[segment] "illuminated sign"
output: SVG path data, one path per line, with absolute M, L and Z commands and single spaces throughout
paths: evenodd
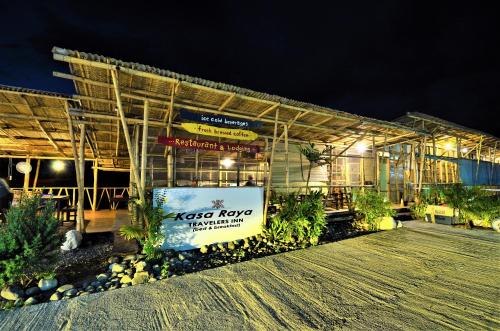
M 181 110 L 180 114 L 180 118 L 183 120 L 198 122 L 220 126 L 228 126 L 233 127 L 244 128 L 261 127 L 263 122 L 251 121 L 243 119 L 234 118 L 222 115 L 210 114 L 201 114 L 190 112 L 185 110 Z
M 164 235 L 162 249 L 188 250 L 211 244 L 232 241 L 262 233 L 263 215 L 263 187 L 238 187 L 236 188 L 153 188 L 153 195 L 154 206 L 162 209 L 165 215 L 172 213 L 174 217 L 163 220 L 161 230 Z
M 221 128 L 203 124 L 191 123 L 182 123 L 181 127 L 187 131 L 194 134 L 213 136 L 224 138 L 228 138 L 236 140 L 255 140 L 258 138 L 258 134 L 248 130 L 239 129 Z
M 169 137 L 159 136 L 158 139 L 158 143 L 178 148 L 205 150 L 227 152 L 234 152 L 259 153 L 260 150 L 258 146 L 220 142 L 208 140 L 202 140 L 190 138 L 178 137 Z

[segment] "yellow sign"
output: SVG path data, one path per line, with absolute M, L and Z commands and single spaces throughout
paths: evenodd
M 228 138 L 236 140 L 253 140 L 257 139 L 258 135 L 252 131 L 240 129 L 221 128 L 203 124 L 191 123 L 181 123 L 182 128 L 191 133 L 195 134 L 213 136 L 224 138 Z

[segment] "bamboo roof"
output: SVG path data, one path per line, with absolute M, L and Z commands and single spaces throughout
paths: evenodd
M 500 148 L 500 139 L 491 134 L 467 127 L 433 116 L 418 112 L 408 112 L 407 114 L 395 120 L 397 122 L 413 128 L 420 128 L 425 130 L 434 135 L 437 144 L 443 146 L 447 144 L 456 144 L 456 138 L 459 138 L 461 146 L 470 149 L 476 148 L 481 143 L 482 148 L 487 147 L 492 148 L 496 153 Z M 487 154 L 491 151 L 482 150 Z
M 358 140 L 365 140 L 367 145 L 372 145 L 372 138 L 379 147 L 386 142 L 394 143 L 418 138 L 428 133 L 424 130 L 410 128 L 402 124 L 384 121 L 352 114 L 338 110 L 212 81 L 180 74 L 146 65 L 123 61 L 99 55 L 54 47 L 52 51 L 54 59 L 68 63 L 70 74 L 54 72 L 54 76 L 71 80 L 75 83 L 76 94 L 71 97 L 79 100 L 79 106 L 70 109 L 70 114 L 76 117 L 80 115 L 93 122 L 92 127 L 96 133 L 95 141 L 96 151 L 100 159 L 127 156 L 127 150 L 117 129 L 118 115 L 115 110 L 116 102 L 111 75 L 111 70 L 117 70 L 123 105 L 130 124 L 141 125 L 145 99 L 149 101 L 150 119 L 149 139 L 154 144 L 150 149 L 150 155 L 162 155 L 163 146 L 154 146 L 157 136 L 165 133 L 168 112 L 173 107 L 175 115 L 181 109 L 205 113 L 218 113 L 235 117 L 261 121 L 265 124 L 257 131 L 261 137 L 271 138 L 273 134 L 275 112 L 279 109 L 279 135 L 283 130 L 283 126 L 289 124 L 288 136 L 291 142 L 305 142 L 310 141 L 326 143 L 342 147 L 347 146 Z M 174 128 L 180 124 L 174 114 Z
M 73 158 L 65 108 L 66 102 L 74 102 L 71 96 L 62 94 L 31 89 L 0 85 L 0 156 L 36 157 Z M 91 150 L 86 150 L 88 157 L 92 157 Z

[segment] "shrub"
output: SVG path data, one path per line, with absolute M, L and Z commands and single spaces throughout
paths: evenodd
M 38 194 L 31 197 L 23 196 L 18 205 L 11 208 L 6 214 L 7 224 L 0 226 L 0 287 L 7 285 L 18 283 L 24 284 L 29 278 L 38 273 L 43 273 L 49 271 L 49 265 L 46 260 L 51 257 L 50 253 L 60 246 L 62 237 L 58 234 L 58 222 L 54 215 L 54 206 L 50 201 L 45 205 L 42 204 L 42 199 Z
M 161 231 L 161 226 L 163 219 L 172 218 L 174 214 L 170 214 L 164 215 L 161 207 L 153 207 L 151 202 L 147 202 L 143 204 L 139 204 L 134 202 L 140 209 L 145 220 L 144 227 L 129 225 L 125 225 L 120 228 L 120 234 L 128 240 L 136 239 L 142 247 L 142 251 L 146 256 L 146 260 L 155 260 L 162 257 L 161 247 L 164 241 L 164 235 Z
M 291 242 L 296 240 L 300 242 L 308 241 L 312 244 L 316 244 L 319 238 L 326 226 L 326 217 L 323 206 L 321 192 L 317 191 L 313 191 L 306 195 L 303 201 L 299 201 L 297 195 L 293 193 L 288 195 L 284 196 L 283 206 L 276 216 L 272 217 L 269 221 L 264 233 L 271 239 L 286 242 Z
M 354 198 L 355 208 L 357 213 L 359 217 L 363 219 L 366 224 L 368 224 L 370 230 L 378 230 L 381 217 L 395 216 L 395 211 L 392 209 L 391 204 L 387 199 L 380 194 L 375 191 L 371 190 L 365 190 L 364 192 L 362 191 L 355 192 Z

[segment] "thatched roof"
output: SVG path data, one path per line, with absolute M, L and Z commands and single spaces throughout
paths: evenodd
M 66 102 L 72 102 L 71 96 L 62 94 L 10 86 L 0 85 L 0 156 L 8 156 L 57 157 L 57 158 L 72 157 L 70 137 L 68 133 L 67 119 L 65 109 Z M 87 157 L 93 157 L 89 149 Z
M 150 140 L 154 141 L 156 136 L 163 134 L 168 111 L 173 106 L 175 112 L 183 108 L 194 112 L 211 113 L 220 113 L 231 116 L 249 119 L 257 119 L 265 123 L 258 133 L 263 137 L 272 137 L 275 113 L 279 108 L 279 132 L 283 131 L 283 125 L 293 123 L 289 130 L 290 141 L 313 141 L 345 146 L 360 138 L 364 139 L 369 146 L 373 136 L 377 145 L 381 146 L 385 141 L 394 142 L 411 139 L 416 139 L 428 133 L 422 130 L 409 128 L 403 125 L 356 115 L 337 110 L 225 84 L 214 82 L 132 62 L 128 62 L 93 54 L 53 47 L 54 59 L 69 63 L 70 74 L 55 72 L 56 77 L 66 78 L 74 81 L 77 93 L 73 97 L 81 102 L 79 109 L 71 109 L 71 115 L 83 114 L 89 120 L 96 119 L 92 127 L 98 131 L 116 131 L 117 114 L 115 110 L 116 103 L 111 76 L 111 70 L 119 70 L 119 84 L 127 117 L 136 120 L 138 125 L 143 114 L 144 100 L 149 100 L 150 117 L 153 121 L 153 127 L 150 131 Z M 120 139 L 116 133 L 104 135 L 97 134 L 97 150 L 109 157 L 127 155 L 124 144 L 116 143 Z M 151 154 L 161 154 L 161 146 L 151 148 Z M 115 144 L 115 153 L 109 153 L 110 144 Z M 180 124 L 174 120 L 175 125 Z
M 437 143 L 443 145 L 447 143 L 455 143 L 456 138 L 460 138 L 462 147 L 473 148 L 481 142 L 482 147 L 488 147 L 500 149 L 500 139 L 491 134 L 467 127 L 433 116 L 418 112 L 408 112 L 407 114 L 395 120 L 397 122 L 408 126 L 408 127 L 424 129 L 435 136 Z

